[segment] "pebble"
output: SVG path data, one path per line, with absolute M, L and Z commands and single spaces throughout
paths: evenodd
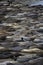
M 0 64 L 1 65 L 5 65 L 10 64 L 14 64 L 14 61 L 6 61 L 1 63 Z
M 20 46 L 16 46 L 16 47 L 9 48 L 10 50 L 15 51 L 20 51 L 24 48 Z
M 32 59 L 38 58 L 37 54 L 36 56 L 31 54 L 30 55 L 20 56 L 18 57 L 17 61 L 20 62 L 27 62 Z
M 34 59 L 29 61 L 30 64 L 38 64 L 36 65 L 40 64 L 39 65 L 43 64 L 42 61 L 43 61 L 43 57 L 39 57 L 41 58 Z
M 39 1 L 39 2 L 34 3 L 30 5 L 31 7 L 34 6 L 39 6 L 37 5 L 42 6 L 43 6 L 43 1 Z
M 42 41 L 39 39 L 35 39 L 34 42 L 36 43 L 40 43 Z
M 0 53 L 0 59 L 10 58 L 12 55 L 11 53 L 7 52 L 2 52 L 4 53 Z
M 43 27 L 41 27 L 37 30 L 39 33 L 43 33 Z

